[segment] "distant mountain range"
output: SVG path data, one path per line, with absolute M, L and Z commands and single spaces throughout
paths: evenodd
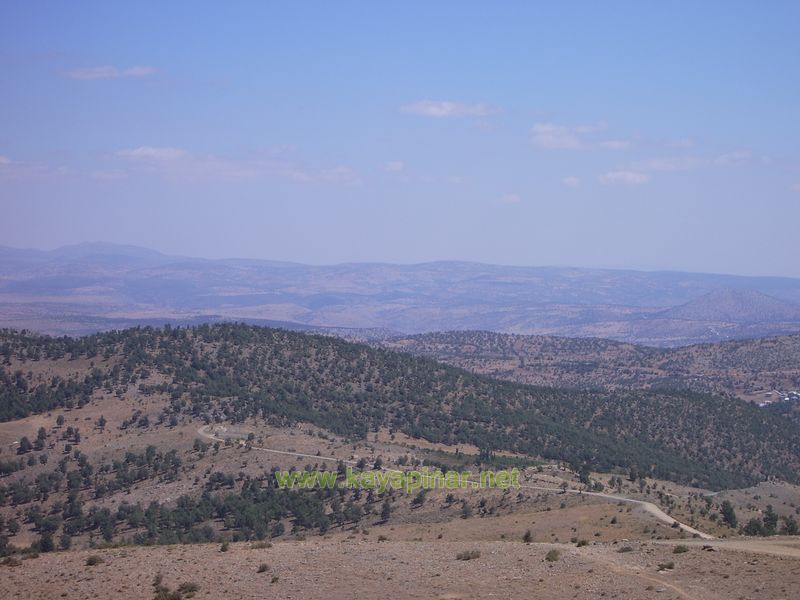
M 410 265 L 359 263 L 323 266 L 245 259 L 211 260 L 167 255 L 140 247 L 93 243 L 42 251 L 0 247 L 0 327 L 23 328 L 61 335 L 168 322 L 183 324 L 229 320 L 306 330 L 325 331 L 361 340 L 444 330 L 487 330 L 512 333 L 606 338 L 657 346 L 670 346 L 800 332 L 800 279 L 687 273 L 543 267 L 512 267 L 463 262 L 438 262 Z

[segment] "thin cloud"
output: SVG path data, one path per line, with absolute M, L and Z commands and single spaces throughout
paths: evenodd
M 646 183 L 650 180 L 650 176 L 644 173 L 634 171 L 619 170 L 606 173 L 599 178 L 600 182 L 605 185 L 640 185 Z
M 521 203 L 522 199 L 520 195 L 516 193 L 511 193 L 503 195 L 499 200 L 500 204 L 512 205 Z
M 567 127 L 557 125 L 550 123 L 537 123 L 532 128 L 533 142 L 538 146 L 549 149 L 576 149 L 582 147 L 582 141 L 575 131 Z
M 616 150 L 622 150 L 630 148 L 633 143 L 629 140 L 605 140 L 607 141 L 600 142 L 600 146 L 607 149 Z
M 585 147 L 589 145 L 587 140 L 585 139 L 587 135 L 606 129 L 606 124 L 601 122 L 597 124 L 570 126 L 542 122 L 534 124 L 531 130 L 533 144 L 548 149 L 577 149 Z
M 752 162 L 755 158 L 750 151 L 736 151 L 713 157 L 682 156 L 674 157 L 656 158 L 641 162 L 635 165 L 636 170 L 668 172 L 683 171 L 688 171 L 698 169 L 716 167 L 727 167 L 745 164 Z
M 748 162 L 754 157 L 750 151 L 737 151 L 735 152 L 727 153 L 720 156 L 715 159 L 715 164 L 722 166 L 727 166 L 740 164 Z
M 345 166 L 336 166 L 336 167 L 325 169 L 320 172 L 320 179 L 330 182 L 348 185 L 361 185 L 361 180 L 355 171 L 349 167 Z
M 705 159 L 694 157 L 668 157 L 666 158 L 658 158 L 645 161 L 636 166 L 642 170 L 666 172 L 691 170 L 709 165 L 712 161 Z
M 567 176 L 562 179 L 562 183 L 564 186 L 574 188 L 580 186 L 580 178 L 573 176 Z
M 151 76 L 157 73 L 157 69 L 149 66 L 135 66 L 123 69 L 112 66 L 100 66 L 96 67 L 83 67 L 64 72 L 64 76 L 72 79 L 83 80 L 113 79 L 120 78 L 139 78 Z
M 243 159 L 239 160 L 211 155 L 195 155 L 183 149 L 172 147 L 141 146 L 136 148 L 119 150 L 114 155 L 129 162 L 131 170 L 146 173 L 155 173 L 194 180 L 209 179 L 240 180 L 276 177 L 299 183 L 317 182 L 347 185 L 358 185 L 362 181 L 354 170 L 346 166 L 335 166 L 314 171 L 289 161 L 272 158 Z
M 96 170 L 91 173 L 90 177 L 93 179 L 103 181 L 116 181 L 127 178 L 127 174 L 124 170 L 116 169 L 110 170 Z
M 404 170 L 405 164 L 401 161 L 388 161 L 384 166 L 384 170 L 390 172 L 400 172 Z
M 189 154 L 184 150 L 171 147 L 162 147 L 142 146 L 137 148 L 120 150 L 117 155 L 124 158 L 153 160 L 157 161 L 174 160 L 184 158 Z
M 497 112 L 487 105 L 483 104 L 466 104 L 448 101 L 438 101 L 425 100 L 400 107 L 403 112 L 434 118 L 450 118 L 481 117 L 490 115 Z
M 14 160 L 4 155 L 0 155 L 0 177 L 13 179 L 20 178 L 34 178 L 57 177 L 66 176 L 72 174 L 72 170 L 64 166 L 56 166 L 40 162 L 35 162 Z
M 678 148 L 691 148 L 695 146 L 695 141 L 691 138 L 683 138 L 679 139 L 670 141 L 667 145 L 671 147 Z

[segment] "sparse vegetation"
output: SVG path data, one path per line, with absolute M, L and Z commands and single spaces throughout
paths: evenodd
M 531 543 L 533 539 L 533 537 L 532 533 L 530 529 L 527 529 L 522 538 L 523 542 L 527 544 Z
M 321 425 L 341 435 L 364 439 L 370 429 L 391 426 L 414 437 L 450 444 L 473 443 L 491 456 L 494 450 L 505 449 L 600 470 L 649 464 L 647 476 L 704 484 L 713 487 L 740 486 L 771 475 L 794 481 L 800 471 L 800 428 L 784 419 L 743 402 L 688 392 L 639 392 L 629 397 L 627 393 L 580 392 L 532 387 L 484 378 L 420 358 L 373 349 L 331 338 L 239 325 L 204 325 L 188 329 L 137 329 L 99 334 L 78 339 L 53 338 L 3 331 L 0 344 L 10 356 L 71 357 L 104 355 L 121 357 L 115 369 L 96 365 L 82 378 L 49 381 L 32 387 L 22 375 L 0 370 L 0 419 L 18 418 L 33 412 L 86 404 L 96 391 L 128 381 L 144 370 L 162 374 L 163 383 L 139 382 L 140 393 L 169 396 L 163 419 L 167 422 L 180 414 L 238 422 L 255 415 L 288 422 L 302 421 Z M 154 425 L 140 415 L 127 426 L 148 428 Z M 371 382 L 365 387 L 355 383 L 366 377 Z M 536 440 L 548 439 L 546 448 Z M 748 456 L 745 464 L 734 458 Z M 724 439 L 726 446 L 714 446 Z
M 560 558 L 560 552 L 556 549 L 551 549 L 545 556 L 545 560 L 549 562 L 555 562 L 559 560 Z

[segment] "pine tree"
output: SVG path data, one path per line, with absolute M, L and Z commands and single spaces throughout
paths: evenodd
M 730 501 L 726 500 L 721 504 L 721 513 L 724 521 L 728 526 L 732 528 L 736 528 L 738 522 L 735 511 Z

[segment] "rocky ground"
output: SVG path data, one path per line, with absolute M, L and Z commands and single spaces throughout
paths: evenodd
M 772 545 L 771 555 L 724 547 L 724 542 L 713 552 L 689 543 L 687 552 L 674 554 L 674 543 L 598 543 L 579 548 L 574 545 L 513 541 L 451 542 L 378 541 L 376 532 L 359 532 L 298 541 L 282 541 L 265 548 L 253 543 L 232 544 L 224 553 L 219 544 L 125 548 L 59 552 L 20 561 L 16 566 L 0 565 L 0 595 L 4 598 L 154 598 L 154 579 L 161 575 L 162 585 L 175 591 L 184 583 L 196 587 L 195 598 L 277 598 L 286 599 L 377 598 L 554 598 L 687 598 L 704 599 L 795 598 L 800 581 L 800 557 L 782 556 L 779 545 Z M 470 560 L 457 560 L 458 553 L 477 550 L 481 555 Z M 98 556 L 103 562 L 87 566 L 87 557 Z M 559 557 L 551 562 L 546 557 L 554 549 Z

